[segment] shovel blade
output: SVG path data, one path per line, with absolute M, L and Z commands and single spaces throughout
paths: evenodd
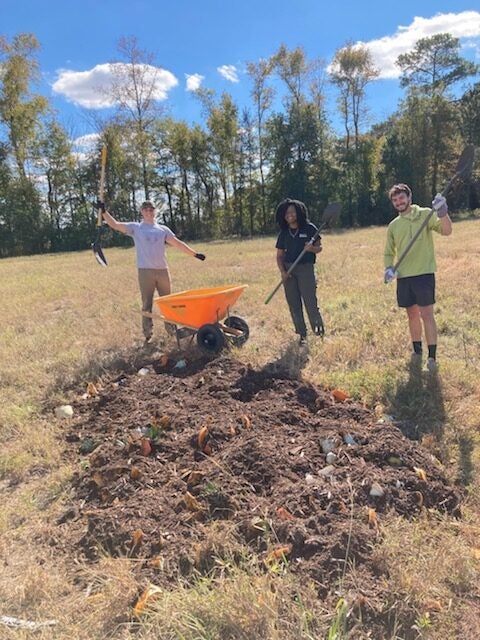
M 108 264 L 103 252 L 103 251 L 99 243 L 95 242 L 92 244 L 92 248 L 96 259 L 99 264 L 104 267 L 107 267 Z
M 341 204 L 337 202 L 332 203 L 328 204 L 323 213 L 320 228 L 322 229 L 335 223 L 339 216 L 341 212 Z

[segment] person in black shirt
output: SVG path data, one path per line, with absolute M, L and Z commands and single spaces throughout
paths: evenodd
M 278 204 L 275 215 L 277 223 L 281 229 L 276 242 L 277 255 L 276 260 L 283 282 L 286 298 L 296 332 L 300 337 L 300 344 L 305 344 L 307 332 L 303 311 L 304 304 L 313 333 L 320 336 L 324 335 L 324 327 L 317 301 L 314 267 L 316 256 L 322 249 L 320 236 L 312 245 L 310 241 L 317 231 L 317 227 L 308 220 L 308 212 L 306 206 L 303 202 L 287 198 Z M 291 273 L 287 274 L 289 268 L 301 254 L 304 249 L 305 252 Z

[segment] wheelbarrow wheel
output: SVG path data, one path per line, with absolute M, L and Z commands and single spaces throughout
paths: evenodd
M 225 337 L 221 329 L 217 325 L 211 324 L 205 324 L 200 327 L 197 332 L 197 344 L 202 351 L 209 353 L 217 353 L 221 351 L 225 345 Z
M 246 321 L 239 317 L 235 316 L 230 316 L 225 319 L 224 324 L 228 327 L 241 331 L 241 335 L 229 336 L 233 345 L 237 347 L 241 347 L 248 340 L 249 336 L 249 327 Z

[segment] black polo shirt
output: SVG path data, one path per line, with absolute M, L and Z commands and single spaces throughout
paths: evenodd
M 294 263 L 304 248 L 306 243 L 314 236 L 317 231 L 317 227 L 312 223 L 309 222 L 302 227 L 295 230 L 289 229 L 282 229 L 277 239 L 276 248 L 285 250 L 285 254 L 284 263 Z M 298 264 L 315 263 L 316 259 L 316 254 L 309 252 L 305 252 Z

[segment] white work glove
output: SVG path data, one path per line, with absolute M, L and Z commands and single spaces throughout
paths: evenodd
M 448 207 L 446 199 L 441 193 L 437 193 L 432 203 L 432 207 L 436 212 L 439 218 L 445 217 L 448 213 Z
M 395 279 L 397 274 L 394 268 L 393 267 L 389 267 L 385 269 L 384 274 L 384 283 L 387 284 L 394 280 Z

